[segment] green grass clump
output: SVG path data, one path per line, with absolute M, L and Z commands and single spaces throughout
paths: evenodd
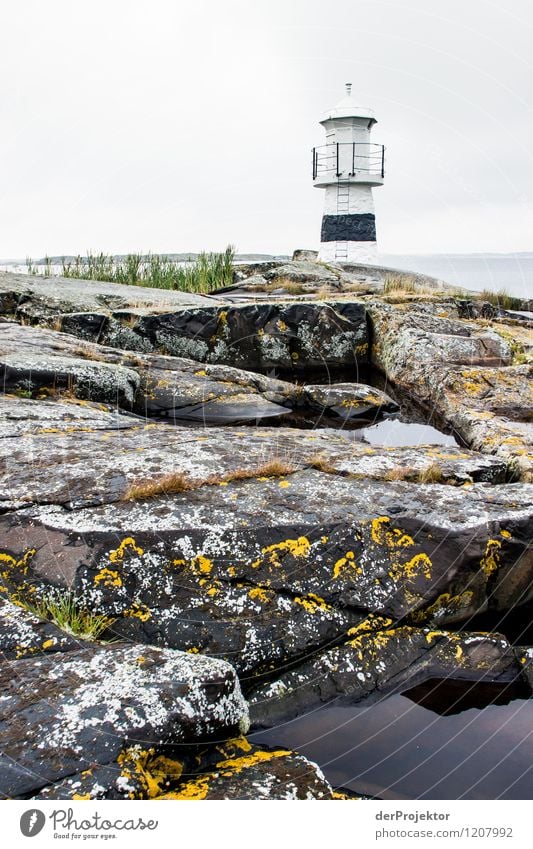
M 497 292 L 484 289 L 480 292 L 479 297 L 480 300 L 490 303 L 505 310 L 520 310 L 522 302 L 521 299 L 513 296 L 505 289 L 501 289 Z
M 233 280 L 234 247 L 228 246 L 223 253 L 201 253 L 195 262 L 183 265 L 165 256 L 154 254 L 143 256 L 139 254 L 130 254 L 117 263 L 113 257 L 103 254 L 94 255 L 88 254 L 86 258 L 77 257 L 74 262 L 63 263 L 63 276 L 135 285 L 140 285 L 157 288 L 194 292 L 206 292 L 231 284 Z
M 80 254 L 73 260 L 62 259 L 62 276 L 69 278 L 91 280 L 190 292 L 205 293 L 229 285 L 233 282 L 234 246 L 229 245 L 222 253 L 201 253 L 194 262 L 183 264 L 164 255 L 131 253 L 119 260 L 110 255 L 102 253 L 94 254 L 89 252 L 84 258 Z M 29 257 L 26 262 L 29 274 L 47 276 L 51 276 L 51 261 L 46 256 L 43 272 Z
M 108 616 L 95 614 L 84 606 L 82 601 L 71 592 L 57 589 L 52 589 L 36 603 L 29 603 L 25 605 L 29 611 L 41 619 L 53 622 L 62 630 L 71 635 L 87 641 L 97 640 L 103 632 L 113 624 L 114 619 Z

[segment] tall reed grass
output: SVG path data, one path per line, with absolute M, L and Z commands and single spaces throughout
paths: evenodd
M 164 255 L 152 254 L 147 255 L 132 253 L 119 260 L 110 255 L 102 253 L 97 254 L 89 253 L 83 257 L 79 255 L 72 260 L 63 259 L 61 272 L 64 277 L 100 281 L 201 293 L 232 284 L 235 247 L 229 244 L 223 253 L 201 253 L 195 261 L 183 264 Z M 51 262 L 46 256 L 43 270 L 28 257 L 27 261 L 28 273 L 51 276 Z

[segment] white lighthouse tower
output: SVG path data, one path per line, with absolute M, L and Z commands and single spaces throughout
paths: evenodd
M 320 122 L 326 130 L 326 144 L 313 149 L 313 175 L 314 185 L 325 190 L 324 212 L 322 222 L 319 260 L 330 261 L 364 263 L 374 260 L 377 253 L 376 232 L 372 187 L 382 185 L 384 178 L 384 147 L 370 142 L 371 130 L 376 121 L 373 111 L 367 107 L 358 105 L 351 94 L 351 83 L 347 83 L 345 97 L 334 107 L 328 111 Z

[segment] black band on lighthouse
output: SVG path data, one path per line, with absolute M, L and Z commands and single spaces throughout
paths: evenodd
M 324 215 L 322 219 L 321 238 L 321 242 L 342 241 L 376 241 L 375 215 L 372 213 L 360 213 L 358 214 L 328 215 Z

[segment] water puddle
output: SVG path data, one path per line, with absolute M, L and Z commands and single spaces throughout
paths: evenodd
M 373 445 L 397 447 L 407 447 L 432 444 L 433 445 L 454 446 L 458 444 L 453 435 L 441 431 L 431 425 L 405 421 L 400 418 L 388 418 L 370 427 L 363 428 L 361 432 L 361 439 Z
M 329 781 L 336 787 L 383 799 L 533 799 L 533 699 L 526 699 L 518 685 L 496 685 L 432 680 L 401 694 L 392 695 L 370 705 L 349 706 L 331 703 L 271 730 L 252 733 L 251 738 L 256 743 L 293 748 L 320 765 Z
M 369 367 L 356 369 L 352 367 L 334 370 L 318 369 L 311 370 L 303 375 L 269 372 L 270 376 L 288 380 L 298 385 L 313 384 L 332 386 L 342 383 L 358 382 L 382 390 L 400 406 L 400 412 L 392 414 L 370 411 L 363 416 L 350 418 L 327 411 L 321 412 L 306 406 L 285 410 L 279 406 L 277 410 L 265 409 L 259 398 L 255 410 L 253 404 L 235 405 L 225 404 L 218 409 L 214 401 L 170 412 L 159 420 L 182 426 L 195 427 L 206 427 L 223 425 L 245 427 L 289 427 L 308 430 L 313 429 L 330 429 L 351 439 L 366 442 L 374 446 L 397 447 L 413 447 L 421 445 L 455 446 L 459 444 L 450 429 L 423 410 L 407 395 L 390 386 L 382 374 Z

